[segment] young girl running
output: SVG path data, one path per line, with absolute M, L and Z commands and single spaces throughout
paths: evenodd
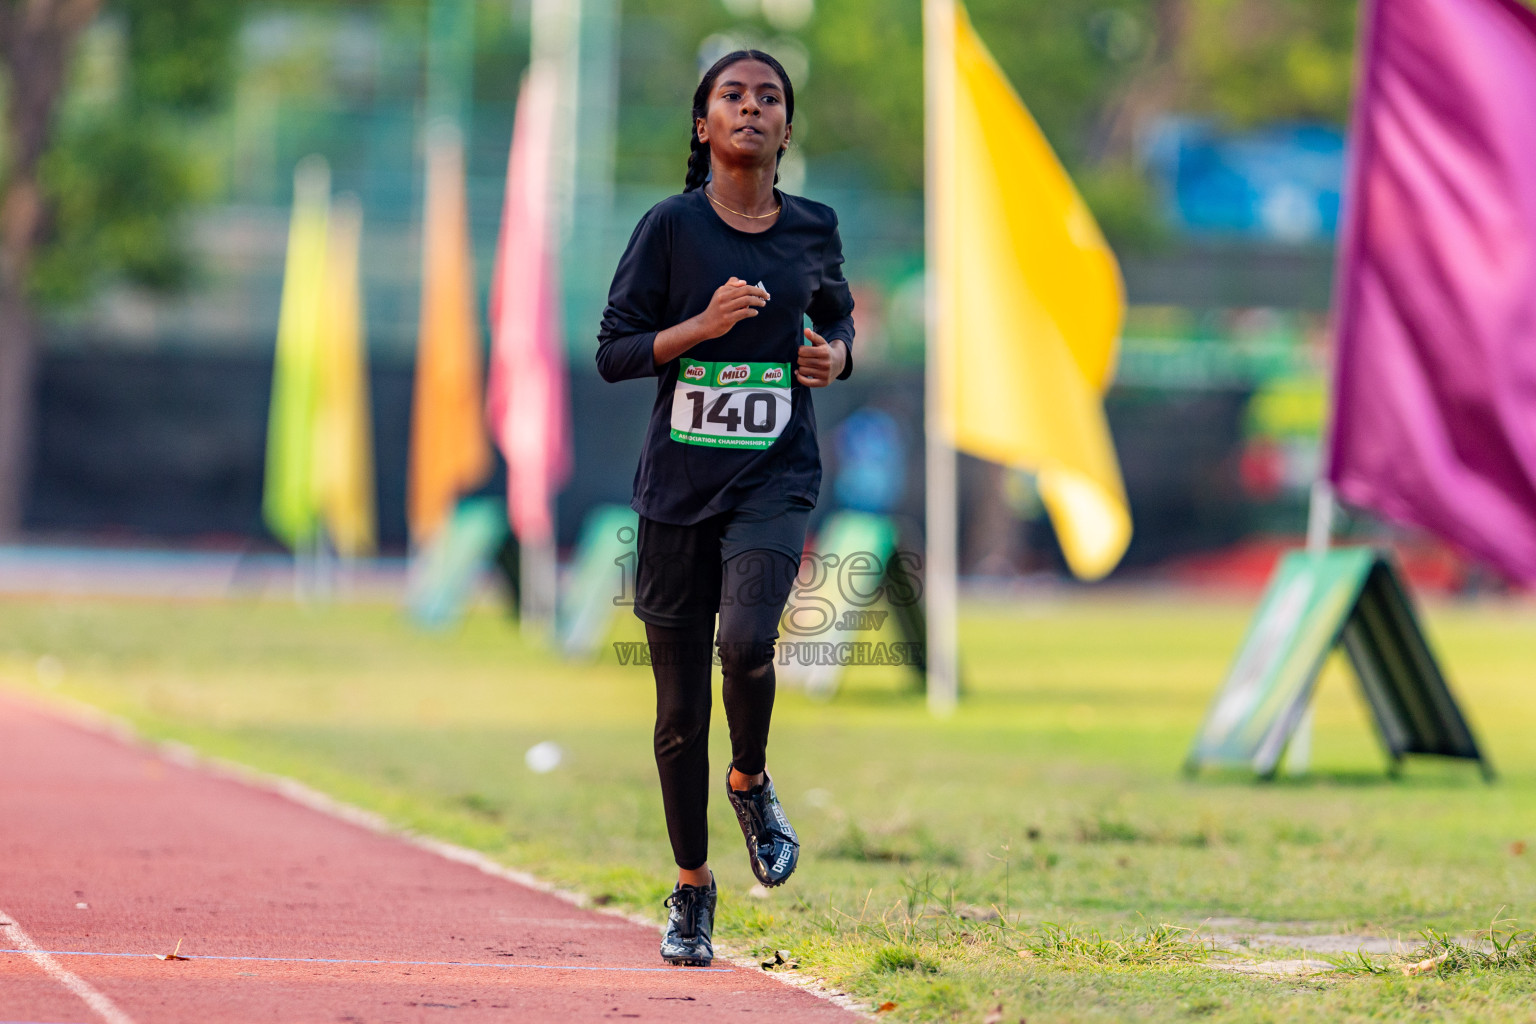
M 821 474 L 811 389 L 851 373 L 852 309 L 835 214 L 829 207 L 777 191 L 777 167 L 790 141 L 794 108 L 793 85 L 778 62 L 761 51 L 743 50 L 722 57 L 704 75 L 693 98 L 691 148 L 684 191 L 654 206 L 638 224 L 613 279 L 596 359 L 605 381 L 657 376 L 657 394 L 634 483 L 633 507 L 639 515 L 636 615 L 645 622 L 658 694 L 654 742 L 669 835 L 679 873 L 660 954 L 674 965 L 709 965 L 717 888 L 707 863 L 708 736 L 711 708 L 712 634 L 718 646 L 732 755 L 725 788 L 744 834 L 751 868 L 763 886 L 781 885 L 795 869 L 800 847 L 766 770 L 766 748 L 775 691 L 773 660 L 778 622 L 796 574 Z

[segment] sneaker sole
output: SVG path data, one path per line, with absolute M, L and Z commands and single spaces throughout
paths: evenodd
M 695 957 L 684 957 L 674 958 L 662 956 L 662 959 L 670 965 L 682 967 L 708 967 L 712 965 L 712 959 L 706 959 Z

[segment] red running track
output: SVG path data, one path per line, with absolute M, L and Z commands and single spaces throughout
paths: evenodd
M 186 1024 L 652 1020 L 674 1022 L 773 1021 L 777 1024 L 831 1024 L 859 1019 L 849 1011 L 757 972 L 720 961 L 709 970 L 671 968 L 659 961 L 657 931 L 597 912 L 292 801 L 274 791 L 168 761 L 151 750 L 89 730 L 9 699 L 0 700 L 0 1022 L 59 1024 Z M 161 961 L 180 940 L 185 961 Z

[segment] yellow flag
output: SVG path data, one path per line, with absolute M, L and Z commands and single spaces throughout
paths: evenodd
M 1091 215 L 1044 136 L 973 29 L 962 7 L 953 5 L 953 76 L 936 84 L 932 162 L 938 317 L 933 351 L 937 358 L 940 429 L 956 448 L 999 463 L 1035 471 L 1041 496 L 1071 570 L 1081 578 L 1100 578 L 1116 566 L 1130 541 L 1131 521 L 1118 463 L 1101 404 L 1115 365 L 1124 304 L 1119 268 Z
M 282 289 L 269 416 L 262 515 L 272 532 L 293 550 L 313 540 L 319 522 L 319 501 L 316 487 L 315 438 L 318 407 L 317 355 L 319 314 L 323 303 L 330 182 L 328 165 L 319 156 L 302 160 L 295 172 L 295 192 Z
M 480 485 L 491 472 L 491 455 L 483 415 L 481 343 L 476 321 L 474 284 L 468 228 L 462 139 L 456 129 L 440 124 L 434 127 L 428 143 L 423 283 L 411 430 L 407 513 L 412 541 L 423 544 L 444 524 L 460 498 Z
M 343 194 L 332 207 L 326 251 L 325 292 L 319 315 L 318 406 L 315 461 L 316 486 L 327 531 L 336 552 L 349 558 L 372 553 L 375 547 L 374 465 L 359 268 L 362 215 L 357 197 Z

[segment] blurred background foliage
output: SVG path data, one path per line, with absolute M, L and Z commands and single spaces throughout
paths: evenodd
M 258 96 L 280 97 L 282 109 L 366 109 L 419 103 L 424 80 L 425 1 L 270 3 L 263 0 L 110 0 L 78 59 L 44 174 L 52 211 L 34 274 L 37 296 L 50 305 L 86 298 L 101 279 L 115 275 L 158 290 L 184 285 L 193 274 L 177 216 L 187 205 L 231 197 L 241 174 L 226 155 L 230 114 Z M 1235 128 L 1280 120 L 1341 122 L 1347 114 L 1356 4 L 1334 0 L 1059 0 L 1049 3 L 971 0 L 971 18 L 1086 194 L 1114 242 L 1135 249 L 1164 239 L 1153 190 L 1136 156 L 1151 119 L 1169 112 L 1212 116 Z M 923 171 L 921 0 L 625 0 L 621 6 L 616 173 L 620 185 L 679 187 L 686 148 L 687 110 L 702 55 L 730 43 L 758 45 L 778 55 L 798 81 L 797 144 L 822 187 L 920 191 Z M 477 3 L 474 100 L 477 107 L 510 108 L 527 51 L 527 1 L 487 0 Z
M 1350 93 L 1356 4 L 1347 0 L 1073 0 L 1023 4 L 1007 0 L 973 0 L 967 5 L 976 27 L 1081 186 L 1112 238 L 1131 245 L 1157 237 L 1153 192 L 1136 163 L 1137 145 L 1153 117 L 1172 112 L 1213 116 L 1233 129 L 1274 121 L 1344 122 Z M 786 4 L 724 4 L 716 0 L 631 0 L 624 5 L 626 39 L 621 79 L 620 170 L 629 180 L 670 184 L 677 177 L 693 77 L 667 72 L 695 59 L 699 37 L 715 31 L 798 59 L 785 62 L 790 71 L 809 69 L 798 85 L 797 142 L 816 168 L 817 181 L 852 187 L 919 191 L 923 174 L 921 0 L 824 0 L 795 32 L 772 13 Z
M 137 112 L 124 117 L 114 110 L 75 116 L 40 167 L 50 211 L 47 238 L 32 267 L 34 294 L 46 305 L 66 304 L 89 298 L 101 278 L 114 275 L 154 291 L 172 291 L 187 283 L 193 268 L 179 219 L 183 206 L 206 192 L 199 189 L 195 163 L 178 143 L 176 129 L 164 116 Z
M 1004 0 L 973 0 L 967 5 L 976 27 L 1067 164 L 1079 170 L 1126 158 L 1132 138 L 1119 123 L 1129 114 L 1174 111 L 1215 114 L 1238 126 L 1269 120 L 1344 120 L 1348 104 L 1356 4 L 1335 0 L 1074 0 L 1027 4 Z M 665 70 L 689 65 L 701 34 L 727 31 L 773 51 L 775 43 L 804 51 L 811 76 L 799 83 L 799 141 L 808 154 L 869 186 L 916 190 L 922 182 L 921 0 L 824 0 L 796 35 L 780 32 L 758 4 L 752 16 L 737 20 L 720 0 L 632 0 L 624 4 L 627 31 L 639 21 L 643 37 L 626 40 L 620 102 L 632 110 L 671 109 L 676 130 L 659 134 L 657 122 L 620 118 L 629 130 L 621 147 L 631 172 L 649 170 L 643 151 L 670 151 L 686 129 L 686 107 L 695 80 Z
M 97 33 L 98 45 L 82 49 L 55 131 L 54 142 L 42 160 L 40 178 L 48 208 L 43 240 L 32 267 L 33 294 L 45 304 L 54 305 L 87 299 L 103 278 L 116 276 L 154 291 L 173 291 L 191 280 L 193 263 L 180 213 L 190 204 L 216 195 L 206 156 L 209 140 L 198 131 L 201 119 L 227 105 L 238 70 L 238 33 L 246 11 L 238 0 L 114 0 L 100 16 L 110 30 Z

